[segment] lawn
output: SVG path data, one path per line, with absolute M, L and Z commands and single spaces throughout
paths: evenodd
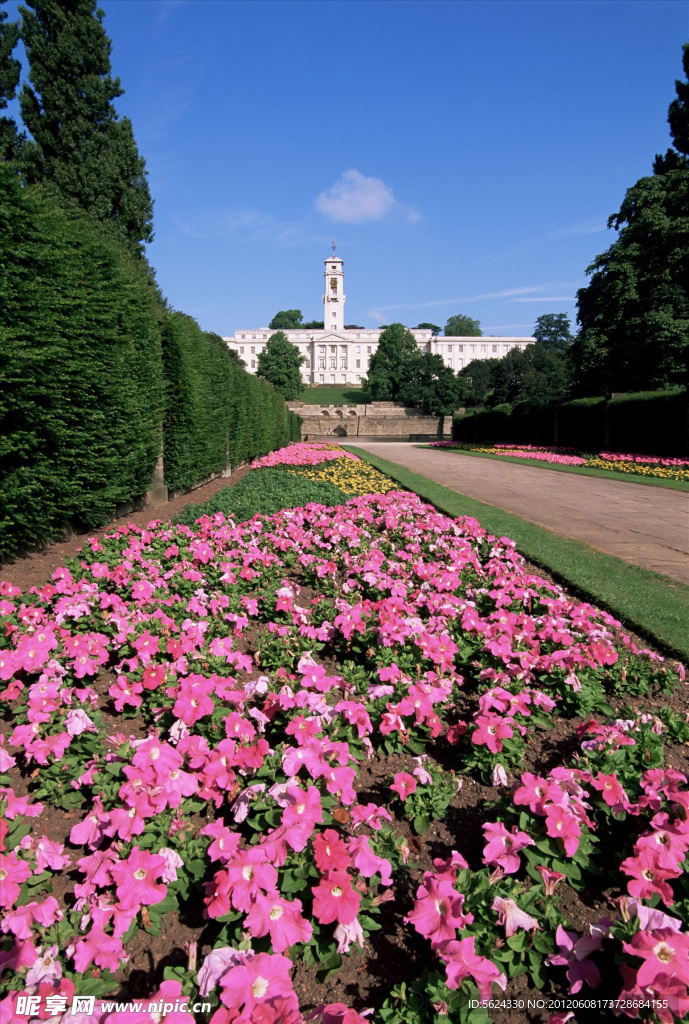
M 365 404 L 371 401 L 370 395 L 360 387 L 344 386 L 306 387 L 297 400 L 309 404 L 318 405 L 325 404 L 343 405 L 354 404 Z
M 0 583 L 0 710 L 0 865 L 4 918 L 0 948 L 0 1020 L 55 1019 L 61 1024 L 473 1024 L 571 1020 L 548 1015 L 548 1004 L 576 1006 L 579 1024 L 604 1019 L 611 999 L 625 1016 L 673 1023 L 689 1012 L 689 883 L 686 877 L 689 737 L 683 669 L 634 644 L 609 615 L 533 574 L 507 537 L 494 538 L 476 520 L 451 518 L 366 463 L 330 445 L 294 445 L 257 462 L 237 496 L 215 495 L 206 515 L 193 525 L 157 521 L 145 529 L 123 524 L 85 542 L 81 555 L 30 596 Z M 352 493 L 346 504 L 303 504 L 309 482 L 329 501 Z M 69 1014 L 74 994 L 95 1001 L 88 1012 Z M 137 1011 L 115 1009 L 110 998 L 144 1001 Z M 268 517 L 262 503 L 277 502 L 282 487 L 285 507 Z

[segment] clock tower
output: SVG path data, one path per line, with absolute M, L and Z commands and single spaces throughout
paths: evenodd
M 343 289 L 344 282 L 343 267 L 343 260 L 335 255 L 335 242 L 333 242 L 333 255 L 325 260 L 325 286 L 323 298 L 324 308 L 324 330 L 344 331 L 344 309 L 345 297 Z

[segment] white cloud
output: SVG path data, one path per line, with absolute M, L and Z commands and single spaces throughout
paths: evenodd
M 541 292 L 549 288 L 580 287 L 579 282 L 550 282 L 532 286 L 506 289 L 494 292 L 439 299 L 416 303 L 401 303 L 382 306 L 377 307 L 376 313 L 370 311 L 369 315 L 379 315 L 381 311 L 409 310 L 456 305 L 492 299 L 509 299 L 516 302 L 539 301 L 571 301 L 572 295 L 568 296 L 564 299 L 557 296 L 544 298 L 538 297 L 526 297 L 528 293 Z
M 561 303 L 562 302 L 572 302 L 575 297 L 571 294 L 567 296 L 544 296 L 522 297 L 515 298 L 513 301 L 518 302 L 538 302 L 542 303 L 555 302 Z
M 406 223 L 416 223 L 422 219 L 417 211 L 398 202 L 389 186 L 380 179 L 366 176 L 356 169 L 352 168 L 343 172 L 340 178 L 328 189 L 320 193 L 315 200 L 316 209 L 323 215 L 336 222 L 353 223 L 364 223 L 368 221 L 380 221 L 393 211 L 400 213 Z

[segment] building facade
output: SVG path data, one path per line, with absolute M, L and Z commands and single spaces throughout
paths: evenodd
M 324 329 L 290 329 L 282 331 L 306 359 L 301 368 L 303 383 L 310 385 L 360 385 L 367 373 L 370 361 L 377 348 L 382 329 L 344 328 L 344 308 L 345 302 L 343 260 L 334 254 L 325 261 L 323 303 Z M 469 337 L 433 336 L 430 330 L 410 329 L 421 352 L 428 352 L 440 355 L 446 365 L 458 372 L 474 359 L 501 358 L 514 348 L 524 349 L 535 342 L 535 337 Z M 244 361 L 249 372 L 256 373 L 258 358 L 274 331 L 269 328 L 236 330 L 234 336 L 223 339 Z

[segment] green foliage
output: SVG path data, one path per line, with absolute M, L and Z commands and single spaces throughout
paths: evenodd
M 439 335 L 441 330 L 440 326 L 429 322 L 424 322 L 417 324 L 415 329 L 431 330 L 432 334 L 434 337 Z
M 673 388 L 657 392 L 639 392 L 615 397 L 607 403 L 607 433 L 606 446 L 615 451 L 628 451 L 673 456 L 687 454 L 687 423 L 689 419 L 689 397 L 686 388 Z
M 399 392 L 399 398 L 404 404 L 421 408 L 425 413 L 433 415 L 447 415 L 453 413 L 460 404 L 463 391 L 461 384 L 451 368 L 446 366 L 440 354 L 423 353 L 404 364 L 404 373 Z
M 370 361 L 368 377 L 363 381 L 363 385 L 372 397 L 373 401 L 396 401 L 400 399 L 400 394 L 403 383 L 408 377 L 410 370 L 409 363 L 416 363 L 420 356 L 414 337 L 409 330 L 400 323 L 394 323 L 385 328 L 379 337 L 378 346 Z
M 656 158 L 655 175 L 639 179 L 627 192 L 619 212 L 610 218 L 608 224 L 619 232 L 617 240 L 589 266 L 590 284 L 578 291 L 578 321 L 582 329 L 571 351 L 578 393 L 591 395 L 651 387 L 657 389 L 686 382 L 689 371 L 689 280 L 686 269 L 689 258 L 689 162 L 685 156 L 689 135 L 687 102 L 689 84 L 678 82 L 678 98 L 670 107 L 670 122 L 678 149 Z M 684 68 L 689 76 L 689 49 L 684 49 Z
M 288 411 L 283 398 L 268 384 L 247 373 L 233 358 L 225 342 L 217 335 L 204 332 L 192 318 L 179 312 L 165 314 L 162 331 L 166 394 L 166 407 L 164 425 L 164 453 L 165 483 L 173 490 L 185 490 L 212 474 L 268 452 L 300 437 L 301 419 Z
M 471 318 L 465 315 L 459 314 L 449 317 L 444 330 L 445 336 L 471 337 L 477 337 L 482 336 L 480 325 L 480 321 Z
M 257 361 L 257 375 L 270 383 L 287 400 L 296 399 L 304 389 L 300 369 L 301 364 L 305 361 L 305 357 L 301 355 L 297 347 L 290 342 L 282 331 L 278 331 L 269 338 L 265 349 L 260 352 Z
M 152 201 L 147 183 L 145 165 L 138 152 L 129 119 L 118 117 L 112 102 L 123 93 L 118 79 L 111 76 L 110 53 L 111 45 L 102 25 L 103 13 L 93 0 L 28 0 L 22 11 L 21 37 L 27 53 L 30 84 L 24 84 L 20 98 L 21 115 L 33 139 L 22 146 L 21 163 L 27 182 L 53 182 L 64 196 L 100 220 L 112 224 L 136 254 L 141 252 L 141 243 L 152 240 Z
M 22 189 L 10 165 L 0 165 L 0 392 L 0 506 L 0 557 L 6 557 L 24 546 L 56 535 L 68 521 L 88 528 L 108 521 L 116 504 L 145 493 L 160 450 L 163 397 L 158 309 L 155 290 L 144 262 L 133 258 L 111 233 L 74 208 L 63 209 L 49 189 Z
M 553 313 L 541 315 L 537 318 L 533 333 L 540 345 L 564 353 L 569 347 L 574 339 L 571 333 L 570 321 L 566 314 L 562 313 L 557 314 Z
M 669 149 L 664 156 L 657 155 L 654 164 L 654 173 L 659 174 L 689 166 L 689 146 L 689 82 L 676 80 L 675 85 L 677 98 L 671 102 L 668 113 L 668 120 L 675 150 Z M 685 76 L 689 80 L 689 43 L 684 43 L 683 48 L 683 68 Z
M 302 322 L 302 311 L 297 309 L 283 310 L 278 312 L 269 323 L 270 330 L 279 330 L 300 328 L 304 326 Z
M 238 522 L 247 520 L 258 514 L 274 514 L 282 509 L 301 506 L 314 502 L 329 506 L 344 504 L 350 497 L 332 483 L 312 481 L 300 475 L 278 467 L 252 471 L 234 486 L 223 489 L 202 505 L 189 505 L 176 521 L 190 526 L 203 515 L 211 515 L 220 512 Z
M 0 10 L 0 111 L 7 108 L 8 101 L 14 99 L 19 81 L 21 68 L 19 61 L 12 57 L 12 53 L 17 44 L 19 37 L 19 22 L 7 22 L 7 12 Z M 1 116 L 0 121 L 0 159 L 9 160 L 15 158 L 18 141 L 18 135 L 16 126 L 12 118 Z M 6 0 L 0 0 L 1 4 Z
M 228 464 L 229 437 L 232 409 L 227 397 L 233 386 L 235 373 L 240 369 L 232 359 L 226 344 L 219 337 L 205 333 L 192 318 L 178 312 L 166 313 L 162 329 L 163 353 L 166 388 L 166 406 L 164 424 L 164 463 L 166 484 L 173 489 L 186 489 L 213 473 L 222 471 Z
M 457 375 L 467 383 L 467 403 L 472 404 L 481 404 L 486 401 L 492 388 L 493 373 L 500 361 L 496 358 L 471 360 Z

